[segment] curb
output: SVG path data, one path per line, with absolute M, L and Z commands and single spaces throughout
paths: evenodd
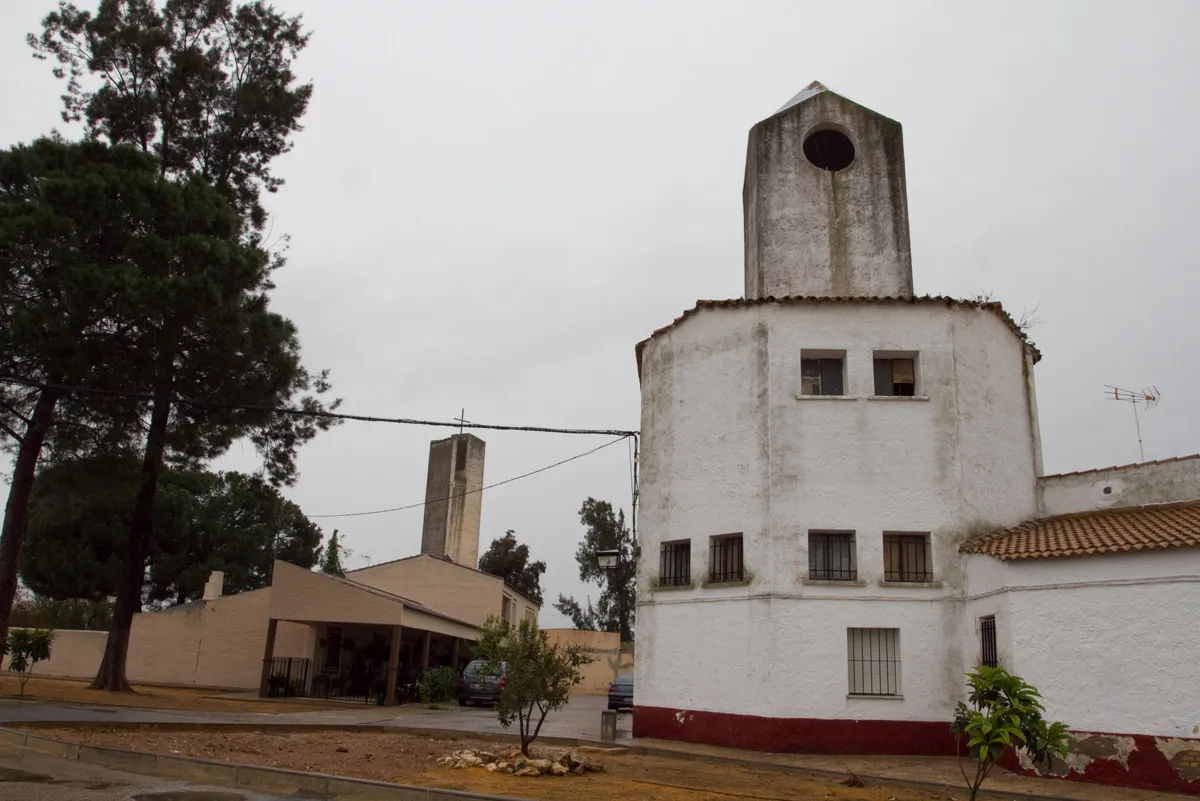
M 302 792 L 331 794 L 336 797 L 364 795 L 398 801 L 460 801 L 465 798 L 486 801 L 522 801 L 526 799 L 428 787 L 404 785 L 331 775 L 79 744 L 0 726 L 0 743 L 42 754 L 119 770 L 176 779 L 195 780 L 288 793 Z M 887 785 L 952 793 L 964 793 L 963 785 L 906 779 L 696 753 L 665 748 L 570 738 L 538 737 L 538 743 L 569 748 L 621 748 L 626 754 L 715 763 L 774 772 L 840 779 L 855 777 L 869 786 Z M 363 724 L 322 725 L 312 724 L 270 724 L 270 732 L 313 731 L 381 732 L 451 740 L 465 739 L 520 743 L 517 735 L 461 730 Z M 258 723 L 159 722 L 129 723 L 94 721 L 70 724 L 47 722 L 20 722 L 23 729 L 61 728 L 65 725 L 80 729 L 152 729 L 174 731 L 211 731 L 262 730 L 264 726 Z M 1017 797 L 1031 801 L 1078 801 L 1071 798 L 1018 791 L 981 788 L 980 797 L 1012 799 Z

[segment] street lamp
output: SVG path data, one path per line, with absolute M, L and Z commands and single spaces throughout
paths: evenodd
M 619 550 L 614 549 L 612 550 L 600 550 L 596 551 L 596 557 L 599 568 L 603 571 L 609 571 L 614 570 L 617 566 L 620 554 Z

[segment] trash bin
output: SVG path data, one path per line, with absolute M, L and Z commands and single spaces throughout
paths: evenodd
M 601 741 L 606 742 L 615 742 L 617 733 L 617 712 L 614 710 L 602 710 L 601 733 Z

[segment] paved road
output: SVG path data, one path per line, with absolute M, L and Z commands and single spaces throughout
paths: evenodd
M 242 789 L 233 789 L 161 779 L 111 770 L 78 762 L 26 754 L 19 751 L 0 747 L 0 801 L 285 801 L 282 797 L 255 793 Z
M 464 730 L 483 733 L 504 733 L 493 708 L 459 707 L 453 703 L 436 710 L 417 704 L 395 707 L 347 704 L 344 709 L 274 714 L 251 713 L 236 714 L 72 705 L 59 705 L 0 700 L 0 723 L 28 721 L 71 723 L 177 723 L 200 722 L 253 723 L 261 725 L 329 725 L 366 724 Z M 542 730 L 543 736 L 599 740 L 601 712 L 608 706 L 606 696 L 576 696 L 563 709 L 550 713 Z M 618 737 L 630 737 L 630 720 L 626 713 L 618 718 Z

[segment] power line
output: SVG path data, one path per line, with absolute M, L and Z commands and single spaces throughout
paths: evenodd
M 441 421 L 361 415 L 283 407 L 276 407 L 248 404 L 237 404 L 172 397 L 170 402 L 201 408 L 234 411 L 255 411 L 301 417 L 309 417 L 377 423 L 439 427 L 461 428 L 465 425 L 460 421 Z M 50 389 L 65 392 L 95 394 L 136 400 L 153 401 L 155 397 L 149 393 L 83 387 L 39 382 L 12 376 L 0 376 L 0 383 L 16 385 L 39 389 Z M 624 438 L 637 436 L 639 432 L 615 429 L 579 429 L 542 426 L 526 426 L 467 423 L 464 427 L 472 429 L 583 435 L 604 435 Z
M 318 515 L 306 515 L 310 518 L 319 518 L 323 519 L 353 517 L 373 515 L 395 512 L 426 506 L 432 503 L 447 502 L 461 497 L 497 487 L 546 471 L 592 454 L 619 442 L 626 440 L 632 435 L 620 437 L 590 450 L 536 470 L 495 483 L 444 498 L 431 501 L 426 501 L 399 507 L 370 511 L 350 513 Z

